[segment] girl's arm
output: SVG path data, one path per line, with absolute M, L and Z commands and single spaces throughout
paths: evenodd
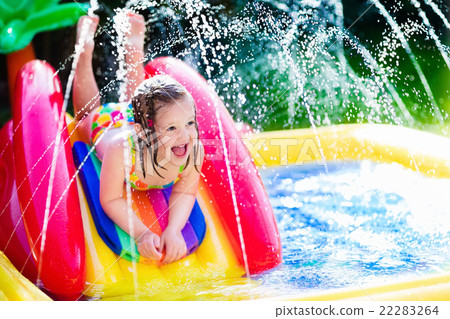
M 188 220 L 195 202 L 196 197 L 198 190 L 200 175 L 192 164 L 180 177 L 180 180 L 174 184 L 169 201 L 169 222 L 167 227 L 161 237 L 161 243 L 159 251 L 162 252 L 165 245 L 166 253 L 163 263 L 170 263 L 179 260 L 186 254 L 187 248 L 181 232 Z M 203 163 L 203 148 L 201 148 L 199 163 Z M 201 165 L 197 167 L 200 172 L 201 170 Z
M 159 236 L 150 231 L 136 215 L 133 211 L 129 215 L 126 197 L 123 197 L 125 172 L 124 163 L 124 149 L 122 140 L 120 139 L 111 143 L 106 150 L 103 160 L 100 178 L 100 202 L 105 212 L 117 225 L 131 236 L 136 239 L 139 253 L 144 257 L 152 259 L 160 259 L 162 255 L 156 250 L 159 246 L 160 240 Z

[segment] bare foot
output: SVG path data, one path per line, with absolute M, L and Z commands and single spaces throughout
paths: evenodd
M 145 28 L 145 21 L 142 15 L 131 12 L 127 12 L 127 16 L 129 19 L 130 27 L 128 31 L 125 35 L 126 39 L 126 53 L 127 75 L 127 98 L 130 99 L 133 95 L 136 88 L 145 78 L 145 74 L 143 66 L 144 58 L 144 50 Z
M 92 55 L 94 47 L 94 37 L 99 20 L 98 16 L 82 16 L 78 21 L 77 27 L 76 46 L 80 53 L 79 59 L 76 68 L 73 86 L 73 103 L 75 119 L 80 121 L 94 109 L 100 105 L 100 98 L 99 91 L 92 68 Z
M 77 34 L 76 41 L 77 45 L 82 45 L 84 53 L 92 53 L 95 45 L 94 41 L 94 37 L 97 27 L 100 18 L 96 14 L 92 17 L 86 15 L 79 18 L 77 25 Z
M 129 19 L 130 24 L 130 28 L 125 35 L 128 49 L 143 50 L 144 41 L 145 37 L 145 21 L 143 16 L 139 14 L 131 12 L 127 12 L 127 16 Z

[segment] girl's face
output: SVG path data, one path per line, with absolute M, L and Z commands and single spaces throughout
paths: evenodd
M 175 101 L 160 108 L 157 112 L 154 125 L 159 140 L 158 157 L 158 162 L 162 165 L 169 162 L 176 166 L 180 166 L 186 163 L 188 156 L 192 153 L 194 141 L 197 137 L 197 133 L 195 119 L 195 108 L 193 100 L 186 96 L 181 99 Z

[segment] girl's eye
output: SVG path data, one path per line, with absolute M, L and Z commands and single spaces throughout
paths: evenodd
M 195 123 L 195 121 L 190 121 L 186 124 L 189 126 L 196 124 Z
M 175 126 L 171 126 L 167 128 L 167 131 L 174 131 L 176 129 Z

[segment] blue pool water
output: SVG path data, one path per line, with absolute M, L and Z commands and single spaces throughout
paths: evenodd
M 324 166 L 301 165 L 259 169 L 273 208 L 281 238 L 283 253 L 283 263 L 279 267 L 254 276 L 250 280 L 246 278 L 230 278 L 222 280 L 195 282 L 163 291 L 144 290 L 132 295 L 122 295 L 108 300 L 238 300 L 294 294 L 296 295 L 344 287 L 360 289 L 376 284 L 389 284 L 396 280 L 410 280 L 432 273 L 450 271 L 450 225 L 448 216 L 450 209 L 450 180 L 430 178 L 396 164 L 377 164 L 367 161 L 353 163 L 327 163 L 327 174 Z
M 412 279 L 428 274 L 450 270 L 450 225 L 449 221 L 450 201 L 450 180 L 430 178 L 396 164 L 377 164 L 367 161 L 352 163 L 328 163 L 326 167 L 318 165 L 286 166 L 261 170 L 261 175 L 275 213 L 283 248 L 283 265 L 256 277 L 266 287 L 278 288 L 281 293 L 294 293 L 342 287 L 361 287 L 368 284 L 389 283 L 397 279 Z

